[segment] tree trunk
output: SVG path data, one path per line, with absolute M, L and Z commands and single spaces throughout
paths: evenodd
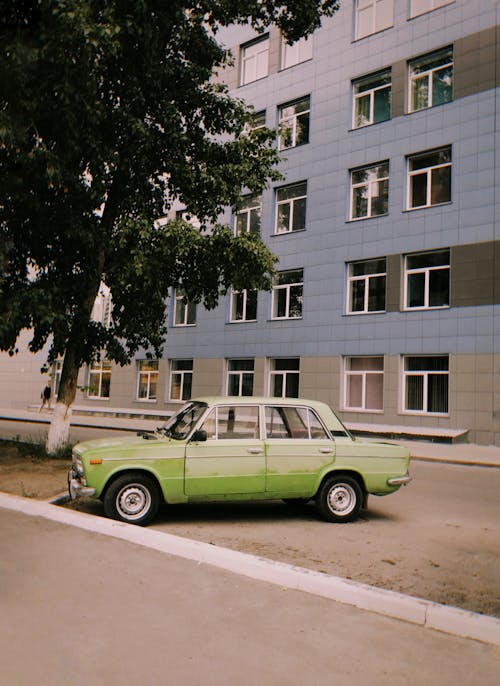
M 69 435 L 72 412 L 72 405 L 76 396 L 77 382 L 80 364 L 75 347 L 69 344 L 66 349 L 57 399 L 53 416 L 49 429 L 46 442 L 46 450 L 48 454 L 54 454 L 66 447 L 69 442 Z

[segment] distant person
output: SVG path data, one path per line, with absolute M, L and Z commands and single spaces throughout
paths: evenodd
M 40 408 L 40 412 L 46 405 L 48 410 L 50 410 L 51 394 L 51 387 L 49 383 L 47 383 L 41 394 L 42 403 Z

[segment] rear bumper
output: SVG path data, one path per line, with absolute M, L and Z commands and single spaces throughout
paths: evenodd
M 71 500 L 74 500 L 80 497 L 85 496 L 91 496 L 95 495 L 95 489 L 83 485 L 73 470 L 68 471 L 68 489 Z
M 399 477 L 394 477 L 387 480 L 387 484 L 390 486 L 396 486 L 407 485 L 412 479 L 408 472 L 404 475 Z

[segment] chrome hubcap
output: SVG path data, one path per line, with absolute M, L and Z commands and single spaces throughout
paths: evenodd
M 129 484 L 118 493 L 117 500 L 117 508 L 123 517 L 132 520 L 139 518 L 148 510 L 151 504 L 151 496 L 148 490 L 144 488 L 141 484 Z
M 354 509 L 356 502 L 356 495 L 354 489 L 348 484 L 335 484 L 330 490 L 328 494 L 328 506 L 332 512 L 338 515 L 347 515 Z

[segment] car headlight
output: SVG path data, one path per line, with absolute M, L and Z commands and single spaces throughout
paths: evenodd
M 81 457 L 78 453 L 73 452 L 72 457 L 72 463 L 74 470 L 78 475 L 83 476 L 84 474 L 83 463 Z

